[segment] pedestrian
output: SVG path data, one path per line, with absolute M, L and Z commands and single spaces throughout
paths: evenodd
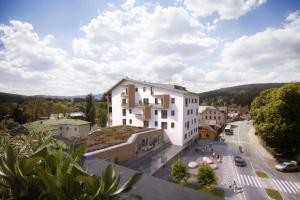
M 237 186 L 235 180 L 233 182 L 233 191 L 236 192 Z

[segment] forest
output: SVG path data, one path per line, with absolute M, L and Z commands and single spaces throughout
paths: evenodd
M 286 83 L 264 83 L 262 84 L 255 84 L 243 85 L 231 87 L 223 88 L 216 90 L 205 92 L 199 94 L 199 101 L 200 105 L 214 105 L 223 106 L 244 107 L 250 109 L 251 103 L 254 99 L 256 97 L 264 90 L 272 88 L 276 88 L 281 86 L 285 84 Z
M 13 126 L 17 123 L 18 124 L 23 124 L 41 119 L 49 118 L 50 114 L 65 113 L 75 112 L 79 111 L 85 113 L 87 117 L 86 120 L 91 122 L 97 126 L 105 126 L 107 119 L 107 105 L 104 99 L 100 100 L 96 100 L 94 96 L 90 94 L 85 98 L 65 99 L 51 98 L 47 98 L 43 96 L 26 96 L 11 94 L 4 93 L 0 93 L 0 122 L 1 120 L 0 129 L 9 126 Z

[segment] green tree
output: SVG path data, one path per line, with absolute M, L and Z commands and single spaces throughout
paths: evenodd
M 3 199 L 35 199 L 39 200 L 50 199 L 56 200 L 81 199 L 115 199 L 123 193 L 131 189 L 133 185 L 137 183 L 142 174 L 138 172 L 131 177 L 119 188 L 120 175 L 117 175 L 114 165 L 109 165 L 103 173 L 98 177 L 93 175 L 89 175 L 80 165 L 81 157 L 84 150 L 84 145 L 75 149 L 60 145 L 55 143 L 41 143 L 35 151 L 31 154 L 20 158 L 17 153 L 14 152 L 12 147 L 8 145 L 3 156 L 0 163 L 0 176 L 1 192 Z
M 206 165 L 202 165 L 198 170 L 197 177 L 198 182 L 201 187 L 208 187 L 212 185 L 217 183 L 217 177 L 214 171 L 209 165 L 205 164 Z
M 108 118 L 107 114 L 108 116 L 107 110 L 101 109 L 100 108 L 98 114 L 99 112 L 99 124 L 101 127 L 105 127 L 107 123 Z
M 187 179 L 189 175 L 187 167 L 184 161 L 182 160 L 177 160 L 177 162 L 176 160 L 172 166 L 171 174 L 173 178 L 174 177 L 175 180 L 179 181 Z
M 296 84 L 288 84 L 276 89 L 270 89 L 262 92 L 260 96 L 256 97 L 251 106 L 251 114 L 254 120 L 254 124 L 256 129 L 256 133 L 260 136 L 265 143 L 267 145 L 273 149 L 275 153 L 291 156 L 295 156 L 300 155 L 300 95 L 300 86 Z
M 95 98 L 94 97 L 92 94 L 88 94 L 86 98 L 86 110 L 85 115 L 86 113 L 86 120 L 92 123 L 90 124 L 93 125 L 95 124 L 96 112 Z

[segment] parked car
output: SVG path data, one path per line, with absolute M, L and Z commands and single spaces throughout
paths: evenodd
M 245 167 L 246 166 L 246 162 L 243 158 L 239 156 L 235 156 L 234 159 L 235 165 L 241 167 Z
M 278 163 L 275 167 L 276 170 L 284 172 L 297 171 L 299 170 L 299 166 L 298 166 L 296 161 L 292 161 L 288 162 L 283 162 L 279 164 Z

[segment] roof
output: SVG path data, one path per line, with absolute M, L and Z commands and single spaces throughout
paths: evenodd
M 137 194 L 142 196 L 143 200 L 167 200 L 165 199 L 180 200 L 184 199 L 187 200 L 216 200 L 218 199 L 205 193 L 196 191 L 185 187 L 180 186 L 170 182 L 154 177 L 149 175 L 143 174 L 141 178 L 138 182 L 128 194 Z M 110 163 L 100 159 L 95 158 L 89 159 L 84 160 L 84 167 L 90 174 L 100 175 Z M 121 166 L 115 164 L 117 173 L 121 174 L 121 178 L 120 185 L 124 183 L 130 176 L 137 172 L 137 171 Z
M 57 126 L 62 125 L 81 125 L 90 124 L 90 122 L 85 121 L 77 119 L 70 119 L 62 118 L 60 119 L 56 119 L 40 120 L 25 124 L 26 127 L 33 128 L 41 128 Z
M 199 122 L 199 126 L 216 126 L 216 120 L 210 120 L 204 119 L 200 119 Z
M 216 109 L 216 107 L 212 106 L 199 106 L 198 111 L 198 113 L 203 113 L 205 110 L 210 109 Z
M 114 85 L 107 91 L 103 94 L 106 95 L 109 93 L 116 87 L 124 81 L 128 81 L 136 83 L 141 84 L 147 85 L 160 88 L 174 91 L 186 94 L 190 94 L 199 95 L 196 93 L 194 93 L 186 90 L 186 88 L 182 86 L 169 84 L 153 83 L 144 81 L 140 81 L 128 78 L 123 78 Z

